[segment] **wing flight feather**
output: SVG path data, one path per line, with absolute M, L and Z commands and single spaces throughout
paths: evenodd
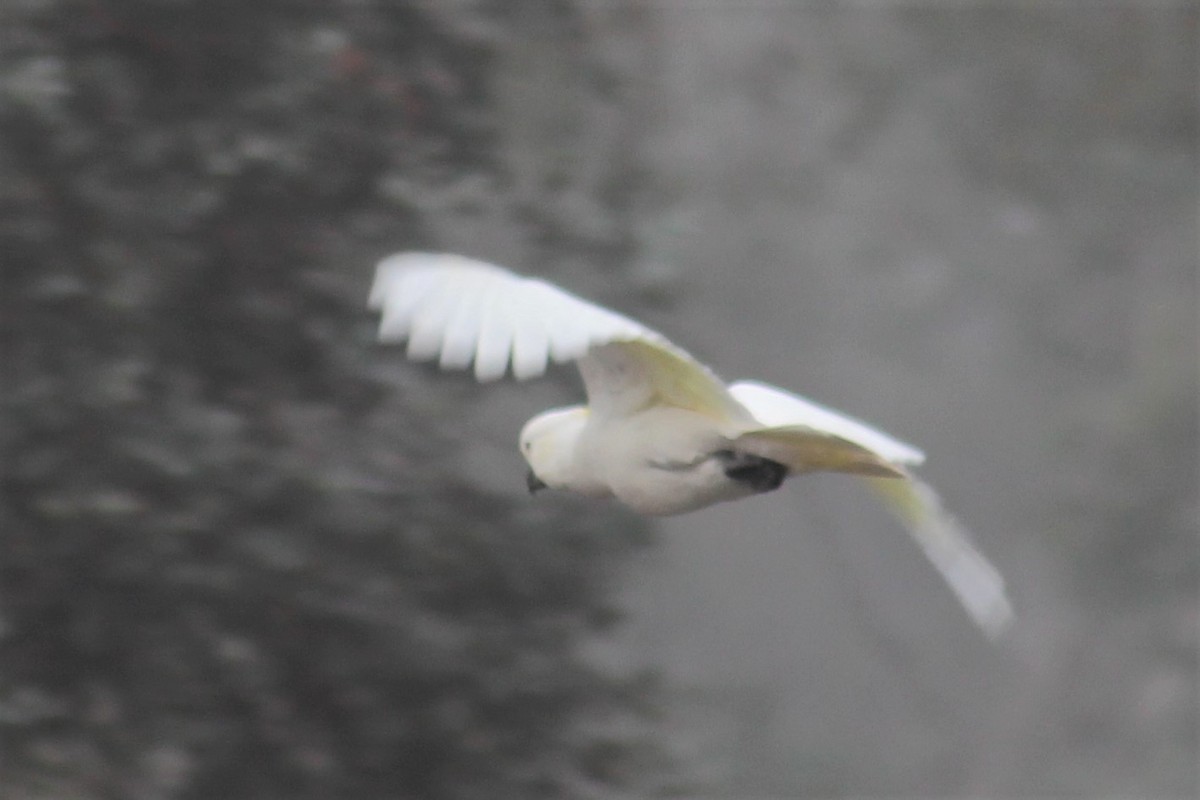
M 523 380 L 541 375 L 546 371 L 551 345 L 550 330 L 547 324 L 550 320 L 540 315 L 537 308 L 527 301 L 515 305 L 507 311 L 513 332 L 512 365 L 513 376 L 518 380 Z
M 857 445 L 876 454 L 885 461 L 900 465 L 918 465 L 924 462 L 924 453 L 917 448 L 894 438 L 863 422 L 776 387 L 754 381 L 740 381 L 729 387 L 731 393 L 765 427 L 787 427 L 798 426 L 827 433 Z
M 507 370 L 512 347 L 512 334 L 507 325 L 505 308 L 496 295 L 481 295 L 480 307 L 480 327 L 474 355 L 474 375 L 479 382 L 489 382 L 502 378 Z
M 712 372 L 659 334 L 622 315 L 586 301 L 541 280 L 522 277 L 496 266 L 452 254 L 397 253 L 379 263 L 369 305 L 382 311 L 380 338 L 386 341 L 408 341 L 407 355 L 416 361 L 437 358 L 442 369 L 466 369 L 473 361 L 475 377 L 482 382 L 498 379 L 510 371 L 518 381 L 544 374 L 549 361 L 578 360 L 593 412 L 620 415 L 657 403 L 687 408 L 725 420 L 752 421 L 748 413 Z
M 655 334 L 653 338 L 614 342 L 592 347 L 579 364 L 593 412 L 616 417 L 625 416 L 652 406 L 662 406 L 686 409 L 709 417 L 722 425 L 742 429 L 753 426 L 753 417 L 729 392 L 726 386 L 713 372 L 667 340 Z
M 798 470 L 813 462 L 821 469 L 861 474 L 904 526 L 977 625 L 992 639 L 1000 637 L 1015 617 L 1000 573 L 973 543 L 967 530 L 945 509 L 936 491 L 903 467 L 923 462 L 923 452 L 862 422 L 770 385 L 747 381 L 733 384 L 729 391 L 764 424 L 782 426 L 748 433 L 741 437 L 763 454 Z M 803 435 L 805 425 L 810 433 L 825 432 L 828 440 Z
M 800 425 L 756 429 L 744 433 L 733 440 L 734 447 L 784 464 L 793 475 L 814 471 L 836 472 L 879 477 L 900 477 L 905 474 L 901 469 L 873 450 L 828 431 Z
M 482 381 L 498 379 L 510 370 L 518 380 L 543 375 L 551 358 L 562 361 L 581 358 L 593 344 L 640 338 L 655 338 L 659 335 L 630 319 L 594 305 L 540 280 L 523 278 L 497 266 L 455 255 L 412 252 L 392 255 L 379 263 L 368 303 L 382 312 L 379 336 L 384 341 L 408 341 L 407 355 L 416 361 L 438 358 L 444 368 L 460 369 L 474 361 L 476 377 Z
M 466 369 L 474 358 L 482 322 L 481 310 L 482 296 L 469 294 L 461 298 L 448 319 L 442 339 L 439 366 L 442 370 Z
M 906 528 L 971 617 L 990 639 L 996 640 L 1008 629 L 1015 617 L 1002 575 L 974 544 L 968 531 L 944 507 L 939 496 L 928 484 L 909 474 L 906 480 L 867 480 Z
M 460 300 L 447 286 L 436 286 L 429 292 L 425 303 L 417 312 L 413 318 L 408 339 L 407 355 L 411 360 L 422 361 L 429 360 L 438 356 L 442 350 L 445 330 Z

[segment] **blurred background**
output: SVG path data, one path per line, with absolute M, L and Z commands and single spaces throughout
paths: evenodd
M 1193 797 L 1197 789 L 1197 118 L 1197 9 L 1194 3 L 622 2 L 219 2 L 192 0 L 17 0 L 0 5 L 0 482 L 0 798 Z M 475 386 L 378 346 L 363 302 L 378 258 L 411 247 L 462 252 L 542 275 L 655 326 L 728 378 L 761 377 L 871 421 L 930 453 L 924 472 L 1008 578 L 1019 618 L 1009 638 L 993 647 L 972 627 L 916 548 L 851 477 L 806 477 L 773 494 L 656 523 L 580 498 L 526 494 L 515 435 L 529 415 L 580 396 L 571 369 L 530 385 Z

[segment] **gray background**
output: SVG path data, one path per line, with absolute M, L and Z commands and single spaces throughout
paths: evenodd
M 206 0 L 29 0 L 0 4 L 0 736 L 0 797 L 179 799 L 765 797 L 1196 797 L 1197 765 L 1197 8 L 1192 2 L 774 2 L 610 1 L 223 3 Z M 528 416 L 580 398 L 572 369 L 540 382 L 480 387 L 378 346 L 364 302 L 376 259 L 409 248 L 458 251 L 538 274 L 653 325 L 729 378 L 760 377 L 861 417 L 929 452 L 924 472 L 1008 578 L 1019 620 L 1003 643 L 986 643 L 899 527 L 851 477 L 807 476 L 770 495 L 650 523 L 609 504 L 550 494 L 527 497 L 515 437 Z

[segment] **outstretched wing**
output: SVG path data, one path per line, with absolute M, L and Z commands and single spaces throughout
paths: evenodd
M 761 428 L 757 427 L 731 438 L 732 448 L 767 458 L 785 465 L 790 475 L 816 471 L 837 472 L 866 476 L 897 478 L 905 475 L 902 469 L 872 450 L 828 431 L 801 425 Z
M 1005 632 L 1015 617 L 1001 574 L 974 544 L 968 531 L 944 507 L 939 496 L 929 485 L 910 474 L 906 481 L 872 479 L 868 481 L 904 525 L 949 586 L 967 612 L 988 637 L 994 640 Z
M 368 306 L 381 311 L 379 338 L 385 341 L 408 341 L 407 356 L 414 361 L 438 359 L 442 369 L 466 369 L 473 361 L 475 377 L 482 382 L 503 378 L 511 365 L 513 376 L 520 380 L 543 375 L 551 358 L 559 362 L 580 358 L 594 343 L 657 336 L 637 322 L 585 301 L 540 280 L 520 277 L 498 266 L 455 255 L 412 252 L 393 255 L 379 263 Z
M 544 374 L 551 359 L 557 362 L 578 361 L 593 414 L 623 415 L 656 404 L 688 408 L 722 419 L 749 420 L 749 415 L 708 369 L 656 332 L 624 316 L 584 300 L 546 282 L 520 276 L 494 265 L 456 255 L 409 252 L 393 255 L 379 263 L 368 305 L 382 312 L 379 335 L 383 341 L 408 341 L 407 356 L 414 360 L 438 360 L 442 369 L 465 369 L 473 363 L 475 377 L 482 382 L 500 379 L 510 370 L 518 381 Z
M 924 462 L 925 454 L 917 448 L 894 438 L 863 422 L 776 387 L 753 381 L 740 381 L 729 387 L 731 393 L 765 428 L 795 428 L 808 429 L 839 438 L 874 454 L 880 459 L 891 464 L 916 466 Z
M 825 459 L 838 458 L 851 467 L 838 470 L 867 475 L 869 484 L 904 525 L 977 625 L 991 638 L 999 637 L 1014 617 L 1001 574 L 974 545 L 968 532 L 944 507 L 936 491 L 903 467 L 920 465 L 924 460 L 923 452 L 862 422 L 767 384 L 746 381 L 733 384 L 729 390 L 764 425 L 774 427 L 746 435 L 777 441 L 786 440 L 787 434 L 776 433 L 794 427 L 823 432 L 861 448 L 862 453 L 846 447 L 835 448 Z M 874 474 L 870 473 L 871 464 L 887 468 Z

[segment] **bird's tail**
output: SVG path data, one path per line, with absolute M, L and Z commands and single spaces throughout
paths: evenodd
M 944 507 L 938 494 L 928 484 L 907 473 L 904 479 L 865 478 L 894 515 L 898 517 L 952 590 L 969 615 L 990 639 L 997 640 L 1014 620 L 1014 613 L 1007 594 L 1003 577 L 974 544 L 968 532 Z

